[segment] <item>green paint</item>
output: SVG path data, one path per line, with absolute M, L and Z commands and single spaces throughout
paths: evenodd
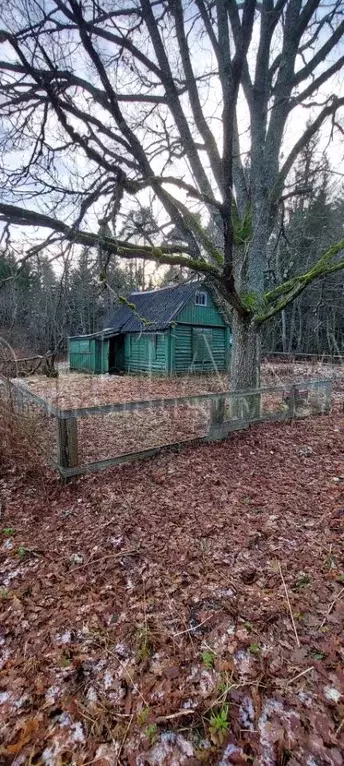
M 105 374 L 109 372 L 109 340 L 106 339 L 101 342 L 101 371 L 104 375 Z
M 169 374 L 173 375 L 175 371 L 175 358 L 176 336 L 176 328 L 174 324 L 170 329 L 168 335 L 169 346 L 168 369 Z
M 225 327 L 202 328 L 184 324 L 178 324 L 176 329 L 175 348 L 175 373 L 192 372 L 212 372 L 217 371 L 221 372 L 226 370 L 226 341 L 228 337 Z M 198 332 L 206 336 L 206 341 L 202 342 L 202 347 L 204 351 L 200 357 L 199 353 L 200 343 Z
M 209 292 L 202 288 L 199 292 L 205 292 L 207 296 L 207 306 L 196 305 L 194 295 L 179 313 L 176 317 L 177 323 L 184 323 L 205 326 L 220 326 L 225 327 L 225 323 Z
M 105 338 L 80 336 L 69 339 L 69 356 L 71 369 L 98 374 L 121 370 L 129 374 L 169 375 L 187 372 L 221 372 L 228 369 L 230 356 L 230 331 L 209 292 L 201 286 L 199 291 L 206 294 L 206 305 L 196 304 L 194 295 L 175 317 L 169 328 L 160 332 L 147 331 L 140 333 L 127 333 L 124 337 L 119 335 Z
M 224 343 L 225 347 L 224 354 L 224 367 L 225 371 L 229 372 L 230 368 L 231 358 L 231 333 L 230 329 L 227 325 L 225 328 L 225 334 Z
M 70 368 L 73 370 L 77 370 L 87 372 L 96 372 L 96 343 L 94 338 L 86 338 L 81 336 L 74 338 L 70 338 L 69 344 L 70 364 Z
M 169 341 L 169 330 L 165 332 L 152 333 L 148 332 L 144 333 L 130 333 L 126 335 L 125 342 L 124 371 L 131 373 L 167 374 L 169 359 L 168 353 Z

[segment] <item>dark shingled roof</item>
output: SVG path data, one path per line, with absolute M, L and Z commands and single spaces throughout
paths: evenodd
M 202 283 L 197 282 L 178 284 L 164 288 L 141 292 L 133 292 L 128 298 L 129 303 L 135 304 L 135 311 L 124 305 L 117 309 L 107 320 L 103 332 L 107 334 L 122 332 L 149 332 L 166 329 L 195 292 L 198 289 L 202 289 Z M 147 325 L 144 320 L 148 321 Z

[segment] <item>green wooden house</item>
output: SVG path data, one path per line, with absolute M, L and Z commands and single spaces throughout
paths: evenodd
M 125 304 L 115 310 L 106 323 L 106 327 L 101 332 L 86 336 L 69 337 L 69 360 L 71 369 L 96 373 L 143 373 L 169 375 L 190 372 L 226 371 L 229 367 L 231 335 L 228 319 L 220 309 L 215 296 L 206 284 L 198 281 L 159 289 L 132 293 Z

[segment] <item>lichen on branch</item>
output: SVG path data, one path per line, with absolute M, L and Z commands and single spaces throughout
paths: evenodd
M 258 323 L 262 323 L 279 313 L 284 309 L 299 295 L 305 290 L 307 286 L 317 279 L 321 279 L 330 274 L 344 269 L 344 260 L 332 263 L 333 258 L 339 253 L 344 250 L 344 238 L 326 250 L 323 254 L 307 273 L 293 277 L 265 294 L 265 304 L 270 306 L 265 312 L 258 314 L 255 318 Z

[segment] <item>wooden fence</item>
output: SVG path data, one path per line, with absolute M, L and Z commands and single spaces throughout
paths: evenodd
M 318 362 L 338 365 L 344 363 L 344 354 L 332 353 L 322 353 L 316 354 L 316 353 L 290 352 L 270 352 L 266 351 L 263 356 L 264 361 L 268 361 L 293 362 L 297 361 L 304 362 L 312 362 L 316 363 Z
M 211 393 L 180 397 L 132 401 L 71 409 L 60 409 L 36 394 L 19 381 L 7 381 L 13 406 L 16 412 L 23 415 L 36 412 L 42 417 L 42 426 L 51 436 L 47 458 L 65 479 L 85 473 L 102 470 L 114 465 L 150 457 L 164 450 L 178 450 L 187 445 L 224 439 L 233 431 L 247 428 L 252 422 L 279 421 L 311 415 L 328 413 L 331 405 L 332 380 L 316 380 L 269 388 L 261 388 L 254 391 Z M 122 445 L 130 428 L 134 435 L 129 449 L 122 451 Z M 146 435 L 149 431 L 148 447 Z M 143 447 L 138 449 L 141 439 Z M 50 440 L 41 441 L 46 445 Z M 179 436 L 173 439 L 174 432 Z

